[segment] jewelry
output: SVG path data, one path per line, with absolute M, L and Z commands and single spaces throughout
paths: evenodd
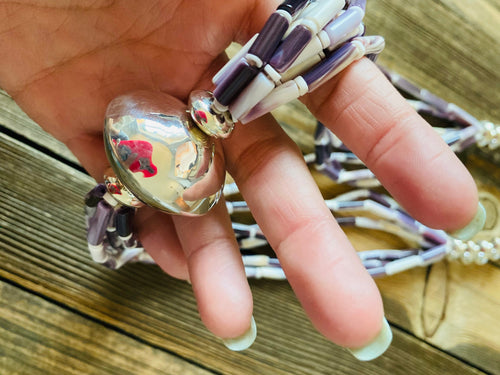
M 324 202 L 332 210 L 341 226 L 351 226 L 382 231 L 398 236 L 409 244 L 410 248 L 403 250 L 387 249 L 363 251 L 358 253 L 364 265 L 373 277 L 389 275 L 419 266 L 426 266 L 446 258 L 452 261 L 460 261 L 464 264 L 483 264 L 500 259 L 500 238 L 495 238 L 491 241 L 465 242 L 451 238 L 445 232 L 429 228 L 413 219 L 391 197 L 366 189 L 356 189 Z M 86 209 L 89 249 L 94 260 L 116 270 L 127 262 L 139 262 L 154 263 L 153 259 L 145 252 L 132 230 L 132 223 L 135 209 L 120 205 L 107 190 L 105 184 L 96 186 L 86 197 Z M 393 84 L 404 94 L 414 97 L 409 101 L 419 113 L 446 120 L 450 123 L 446 128 L 435 128 L 455 152 L 460 152 L 475 144 L 489 150 L 496 150 L 500 144 L 500 127 L 485 121 L 479 121 L 459 107 L 415 86 L 397 74 L 383 69 Z M 315 154 L 305 155 L 306 161 L 335 181 L 359 187 L 378 186 L 379 182 L 355 155 L 351 153 L 333 133 L 318 123 L 315 139 Z M 257 224 L 250 225 L 233 222 L 233 229 L 241 250 L 247 277 L 258 278 L 285 279 L 285 275 L 277 259 L 266 255 L 252 253 L 254 249 L 269 245 Z M 229 214 L 249 212 L 246 202 L 227 200 L 226 205 Z M 239 192 L 235 183 L 224 186 L 223 192 L 226 197 Z M 355 170 L 345 170 L 341 164 L 363 167 Z M 338 216 L 350 213 L 356 213 L 356 216 Z
M 144 204 L 169 213 L 188 215 L 202 215 L 214 206 L 221 196 L 224 183 L 225 168 L 222 154 L 216 148 L 214 138 L 225 138 L 230 134 L 236 121 L 246 123 L 289 101 L 314 90 L 353 62 L 366 55 L 373 58 L 384 48 L 384 39 L 379 36 L 365 36 L 362 21 L 365 11 L 366 0 L 285 0 L 269 18 L 260 33 L 253 37 L 213 78 L 215 89 L 213 95 L 206 91 L 195 91 L 190 94 L 188 109 L 182 102 L 162 93 L 138 92 L 118 97 L 110 103 L 106 112 L 104 135 L 106 151 L 111 167 L 106 173 L 105 182 L 109 194 L 123 206 L 138 207 Z
M 273 13 L 260 33 L 252 38 L 212 79 L 216 87 L 213 97 L 209 92 L 193 92 L 190 97 L 189 116 L 182 103 L 168 96 L 143 92 L 123 96 L 113 100 L 107 110 L 105 131 L 106 149 L 112 167 L 107 174 L 105 184 L 99 184 L 86 196 L 85 203 L 89 250 L 95 261 L 115 270 L 128 262 L 155 263 L 145 251 L 133 231 L 132 224 L 136 208 L 146 204 L 167 212 L 195 215 L 205 213 L 214 205 L 222 194 L 231 195 L 238 191 L 235 183 L 223 187 L 224 167 L 217 158 L 212 137 L 227 137 L 237 120 L 245 123 L 315 88 L 364 55 L 374 60 L 383 47 L 383 39 L 379 37 L 362 37 L 365 1 L 319 1 L 287 0 Z M 425 266 L 445 258 L 479 264 L 500 259 L 500 238 L 475 244 L 452 239 L 445 232 L 431 229 L 413 219 L 390 197 L 365 189 L 357 189 L 325 202 L 335 215 L 356 212 L 358 216 L 336 217 L 340 225 L 380 230 L 399 236 L 411 246 L 405 250 L 384 249 L 359 252 L 359 256 L 370 274 L 375 277 L 394 274 L 417 266 Z M 500 127 L 484 122 L 480 122 L 462 109 L 418 88 L 394 73 L 384 71 L 392 83 L 403 92 L 415 98 L 410 102 L 418 112 L 450 121 L 451 127 L 436 128 L 454 151 L 458 152 L 475 143 L 493 150 L 500 144 Z M 328 130 L 319 123 L 315 138 L 315 153 L 304 157 L 307 162 L 337 182 L 359 187 L 378 186 L 378 182 L 370 171 Z M 276 258 L 250 253 L 254 249 L 268 244 L 258 225 L 232 224 L 242 253 L 247 277 L 284 279 L 285 275 Z M 246 202 L 227 201 L 228 213 L 248 212 Z M 354 170 L 343 169 L 343 164 L 362 167 Z

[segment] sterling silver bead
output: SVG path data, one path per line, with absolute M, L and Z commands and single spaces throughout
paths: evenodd
M 123 187 L 140 201 L 152 207 L 169 213 L 193 216 L 206 213 L 216 204 L 222 193 L 225 174 L 225 167 L 222 153 L 215 150 L 215 140 L 204 133 L 196 126 L 183 103 L 165 93 L 144 91 L 121 96 L 113 100 L 107 108 L 104 135 L 106 152 L 113 171 L 118 181 Z M 126 205 L 130 197 L 118 200 Z

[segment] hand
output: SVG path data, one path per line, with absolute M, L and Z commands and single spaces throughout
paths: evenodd
M 162 0 L 140 1 L 79 1 L 33 0 L 31 4 L 0 2 L 0 84 L 36 122 L 66 144 L 95 178 L 100 181 L 107 165 L 102 139 L 103 119 L 106 105 L 116 96 L 139 89 L 161 91 L 185 101 L 192 89 L 211 89 L 210 79 L 225 61 L 224 50 L 231 41 L 245 42 L 260 29 L 279 2 L 251 0 L 227 1 Z M 376 285 L 364 269 L 351 245 L 329 212 L 297 148 L 268 115 L 246 126 L 238 125 L 233 134 L 223 145 L 228 170 L 235 179 L 260 226 L 279 257 L 291 285 L 316 328 L 334 342 L 347 347 L 363 347 L 379 333 L 383 319 L 383 307 Z M 331 129 L 367 164 L 396 199 L 416 218 L 429 226 L 450 230 L 462 228 L 470 222 L 478 207 L 477 191 L 470 175 L 430 126 L 417 116 L 370 61 L 364 59 L 351 66 L 339 76 L 304 99 L 315 116 Z M 148 209 L 139 209 L 136 225 L 141 241 L 163 270 L 173 276 L 192 281 L 202 319 L 210 331 L 221 338 L 234 338 L 249 329 L 252 312 L 252 299 L 228 216 L 222 203 L 211 212 L 200 218 L 173 217 Z

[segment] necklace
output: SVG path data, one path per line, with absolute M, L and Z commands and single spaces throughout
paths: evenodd
M 189 109 L 175 99 L 158 93 L 140 92 L 119 97 L 111 102 L 106 113 L 105 132 L 106 150 L 111 166 L 105 177 L 105 184 L 99 184 L 86 196 L 85 203 L 89 250 L 95 261 L 115 269 L 129 262 L 155 263 L 145 251 L 133 231 L 133 219 L 136 209 L 145 204 L 169 213 L 193 215 L 203 214 L 216 204 L 222 194 L 228 196 L 238 191 L 235 185 L 224 186 L 224 165 L 217 163 L 214 138 L 225 138 L 230 134 L 236 121 L 246 123 L 293 99 L 312 91 L 337 74 L 354 61 L 364 56 L 374 60 L 384 47 L 384 39 L 378 36 L 364 36 L 363 18 L 367 1 L 359 0 L 285 0 L 270 17 L 261 32 L 253 37 L 213 78 L 214 94 L 200 90 L 190 94 Z M 324 202 L 338 216 L 339 225 L 386 231 L 407 241 L 408 248 L 403 250 L 385 249 L 359 252 L 359 256 L 370 274 L 375 277 L 389 275 L 419 266 L 425 266 L 445 258 L 480 264 L 499 259 L 500 238 L 479 243 L 454 240 L 444 232 L 429 228 L 413 219 L 391 197 L 366 189 L 380 185 L 375 177 L 343 143 L 319 123 L 315 138 L 315 153 L 305 156 L 306 162 L 338 183 L 343 183 L 359 188 Z M 436 129 L 456 153 L 474 144 L 493 150 L 500 144 L 500 128 L 490 123 L 479 121 L 463 110 L 426 91 L 420 89 L 395 73 L 385 70 L 386 75 L 397 88 L 411 97 L 410 102 L 419 113 L 448 121 L 451 126 Z M 258 226 L 233 222 L 233 229 L 243 254 L 243 260 L 248 277 L 281 279 L 286 278 L 277 259 L 253 251 L 268 243 Z M 227 201 L 228 213 L 249 212 L 245 201 Z M 163 155 L 164 164 L 152 163 L 154 153 Z

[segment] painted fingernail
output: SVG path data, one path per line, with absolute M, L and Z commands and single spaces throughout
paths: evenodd
M 354 357 L 361 361 L 369 361 L 374 359 L 380 356 L 387 350 L 391 343 L 393 335 L 390 327 L 385 317 L 384 317 L 381 331 L 380 332 L 375 339 L 374 339 L 367 345 L 361 348 L 353 349 L 348 349 Z
M 241 351 L 247 349 L 252 345 L 256 338 L 257 334 L 257 329 L 255 321 L 252 315 L 250 328 L 243 334 L 235 338 L 227 339 L 223 339 L 223 342 L 227 348 L 233 351 Z
M 483 205 L 479 202 L 477 213 L 469 224 L 463 228 L 459 230 L 449 233 L 452 237 L 460 240 L 465 241 L 470 239 L 476 234 L 483 229 L 486 219 L 486 211 Z

